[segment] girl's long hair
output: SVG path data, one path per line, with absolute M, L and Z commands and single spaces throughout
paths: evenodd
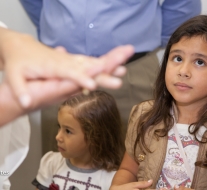
M 165 76 L 166 68 L 170 51 L 172 45 L 179 42 L 181 38 L 185 37 L 189 38 L 199 36 L 205 41 L 207 46 L 207 15 L 199 15 L 187 21 L 180 26 L 172 35 L 167 45 L 162 62 L 162 64 L 155 84 L 154 95 L 154 103 L 151 109 L 147 112 L 141 115 L 137 126 L 137 137 L 134 146 L 134 155 L 136 159 L 137 157 L 136 152 L 136 148 L 139 144 L 144 153 L 146 152 L 151 152 L 145 141 L 145 136 L 147 132 L 153 128 L 153 127 L 163 121 L 164 126 L 163 129 L 158 129 L 154 131 L 154 135 L 158 138 L 162 137 L 167 136 L 168 132 L 172 127 L 174 123 L 173 117 L 171 113 L 172 105 L 174 100 L 168 90 L 166 86 L 165 80 Z M 206 135 L 201 141 L 198 140 L 197 135 L 200 127 L 204 125 L 207 121 L 207 103 L 203 107 L 198 114 L 198 118 L 199 118 L 197 122 L 193 123 L 189 126 L 189 133 L 193 134 L 196 140 L 202 143 L 207 143 L 207 139 Z M 207 167 L 207 160 L 201 163 Z
M 72 110 L 72 114 L 74 118 L 78 120 L 82 128 L 83 132 L 85 136 L 86 143 L 89 145 L 89 149 L 92 160 L 93 165 L 97 168 L 104 169 L 108 171 L 117 170 L 121 162 L 123 156 L 124 150 L 123 130 L 120 115 L 116 103 L 113 97 L 107 93 L 103 91 L 93 91 L 86 95 L 81 93 L 71 97 L 61 105 L 60 110 L 62 106 L 69 106 Z

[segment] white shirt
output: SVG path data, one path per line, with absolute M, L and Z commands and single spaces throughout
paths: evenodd
M 54 183 L 59 186 L 59 189 L 71 189 L 72 187 L 76 187 L 76 189 L 83 190 L 87 189 L 94 190 L 109 190 L 110 185 L 114 175 L 116 171 L 113 171 L 109 172 L 103 169 L 81 169 L 74 166 L 58 152 L 54 152 L 50 151 L 50 152 L 46 153 L 41 160 L 41 161 L 37 176 L 33 183 L 36 186 L 38 183 L 38 189 L 42 189 L 40 186 L 49 188 L 48 187 L 52 184 L 50 183 Z

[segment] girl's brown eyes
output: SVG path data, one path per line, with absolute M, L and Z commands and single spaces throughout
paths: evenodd
M 183 59 L 179 56 L 174 56 L 173 59 L 174 62 L 181 62 L 182 60 Z

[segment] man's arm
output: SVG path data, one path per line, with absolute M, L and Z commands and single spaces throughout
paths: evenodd
M 201 13 L 201 0 L 165 0 L 162 5 L 162 46 L 165 47 L 171 35 L 175 30 L 179 26 L 184 22 L 189 19 Z

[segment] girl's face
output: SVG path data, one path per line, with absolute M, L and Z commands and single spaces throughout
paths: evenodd
M 203 40 L 201 36 L 189 38 L 184 37 L 177 43 L 172 46 L 170 51 L 165 75 L 165 79 L 166 85 L 168 90 L 175 100 L 177 105 L 185 105 L 196 106 L 192 108 L 201 108 L 207 101 L 207 42 Z
M 58 120 L 60 128 L 56 137 L 58 148 L 63 157 L 67 158 L 67 159 L 79 161 L 83 160 L 87 157 L 88 158 L 89 157 L 89 153 L 87 144 L 84 138 L 84 134 L 80 125 L 78 121 L 73 117 L 72 113 L 72 109 L 68 106 L 64 106 L 59 110 L 58 115 Z

